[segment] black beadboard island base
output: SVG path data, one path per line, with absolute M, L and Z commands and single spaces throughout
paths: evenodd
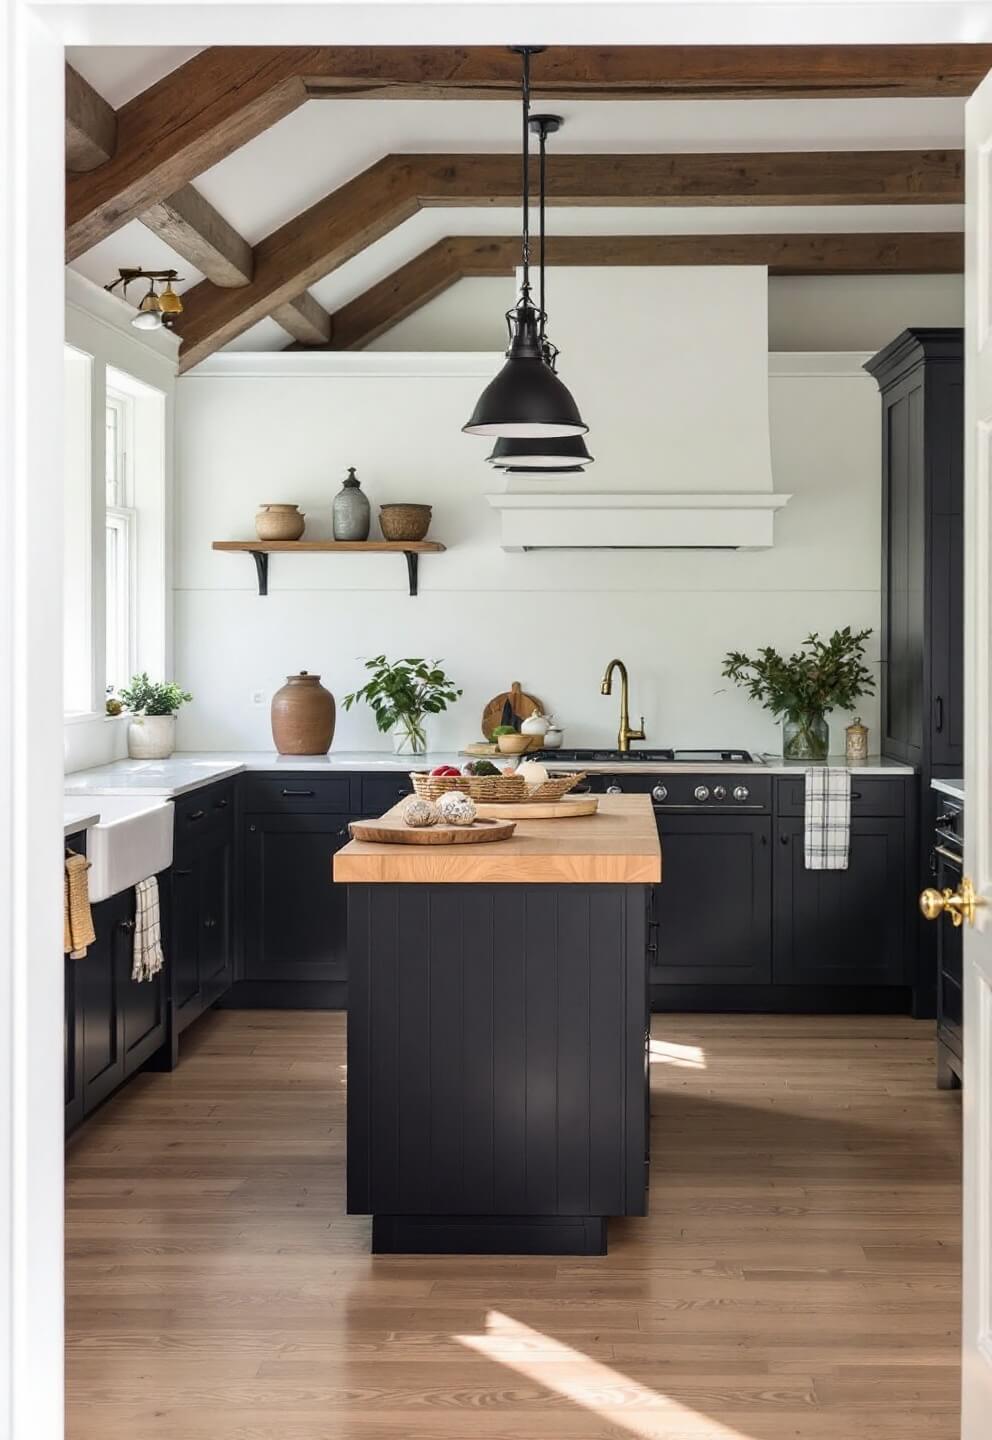
M 647 919 L 651 886 L 643 883 L 571 883 L 349 883 L 348 1135 L 347 1206 L 349 1213 L 372 1215 L 371 1249 L 380 1253 L 599 1255 L 606 1251 L 608 1217 L 646 1214 L 649 1157 Z M 654 823 L 645 798 L 622 797 L 619 809 Z M 514 841 L 478 849 L 497 853 Z

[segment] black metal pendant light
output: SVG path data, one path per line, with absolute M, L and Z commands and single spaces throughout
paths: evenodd
M 530 279 L 529 188 L 530 55 L 543 47 L 512 47 L 522 55 L 523 144 L 522 149 L 522 283 L 517 307 L 506 314 L 510 341 L 504 366 L 481 394 L 471 418 L 463 428 L 469 434 L 524 439 L 540 439 L 580 435 L 587 430 L 571 394 L 546 360 L 542 339 L 543 313 L 532 305 Z
M 549 476 L 580 473 L 592 460 L 581 434 L 543 439 L 499 438 L 487 459 L 488 463 L 511 474 L 520 474 Z M 540 151 L 539 180 L 539 214 L 540 248 L 539 283 L 540 337 L 546 363 L 555 371 L 558 350 L 547 337 L 546 276 L 546 160 L 548 135 L 557 133 L 563 123 L 561 116 L 542 114 L 530 117 L 529 128 L 539 137 Z

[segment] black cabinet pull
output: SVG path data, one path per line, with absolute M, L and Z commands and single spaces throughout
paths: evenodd
M 315 792 L 311 789 L 293 790 L 283 788 L 281 793 L 283 797 L 290 798 L 313 798 Z
M 944 704 L 943 697 L 939 695 L 934 698 L 935 729 L 936 733 L 942 733 L 944 725 Z
M 191 812 L 187 817 L 187 821 L 191 823 L 198 821 L 205 817 L 205 811 L 201 810 Z
M 862 792 L 853 790 L 850 793 L 850 800 L 855 801 L 861 800 L 863 796 Z
M 406 787 L 399 787 L 396 792 L 398 796 L 402 797 L 410 793 L 409 789 Z
M 768 842 L 766 834 L 761 834 L 760 841 L 761 845 L 766 846 Z
M 227 798 L 220 798 L 215 801 L 215 808 L 222 809 L 227 807 L 228 803 Z
M 787 834 L 781 834 L 779 838 L 780 844 L 784 846 L 787 846 L 789 842 L 789 838 Z
M 173 874 L 176 877 L 190 877 L 193 873 L 192 868 L 178 868 L 174 867 Z
M 205 929 L 210 929 L 215 928 L 216 924 L 216 920 L 212 918 L 206 918 L 203 923 Z
M 134 919 L 126 919 L 119 922 L 119 928 L 125 932 L 130 932 L 134 931 L 136 923 Z
M 257 833 L 257 824 L 250 824 L 248 828 L 250 833 Z

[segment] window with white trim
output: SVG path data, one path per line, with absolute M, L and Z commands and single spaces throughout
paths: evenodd
M 136 514 L 134 488 L 134 397 L 108 388 L 106 396 L 106 478 L 105 541 L 106 546 L 105 659 L 105 679 L 108 690 L 120 690 L 136 671 Z

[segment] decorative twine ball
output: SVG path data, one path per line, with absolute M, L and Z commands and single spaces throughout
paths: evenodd
M 441 820 L 447 823 L 460 826 L 467 826 L 471 825 L 476 815 L 476 807 L 472 799 L 467 795 L 459 791 L 452 790 L 442 794 L 437 803 L 437 807 Z
M 440 819 L 438 809 L 431 801 L 421 798 L 413 798 L 407 802 L 403 808 L 402 817 L 406 825 L 415 828 L 423 828 L 435 825 Z

